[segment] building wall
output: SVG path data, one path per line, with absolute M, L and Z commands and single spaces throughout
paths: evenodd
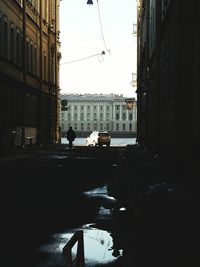
M 59 51 L 59 43 L 58 28 L 55 13 L 56 9 L 58 17 L 59 1 L 46 1 L 28 0 L 30 1 L 17 0 L 13 1 L 9 0 L 0 0 L 0 37 L 1 41 L 0 52 L 0 109 L 1 139 L 4 146 L 22 145 L 30 142 L 28 138 L 33 136 L 32 143 L 52 143 L 57 141 L 56 137 L 59 125 L 58 117 L 59 95 L 58 97 L 59 81 L 55 79 L 58 75 L 58 64 L 60 56 Z M 23 3 L 26 3 L 26 10 L 24 7 Z
M 184 173 L 186 173 L 193 168 L 195 161 L 197 166 L 197 161 L 196 156 L 200 146 L 198 138 L 200 132 L 199 77 L 200 33 L 198 29 L 198 12 L 193 1 L 179 0 L 175 1 L 169 0 L 155 1 L 143 0 L 139 2 L 140 13 L 138 11 L 138 75 L 137 79 L 138 83 L 138 139 L 139 143 L 145 146 L 154 153 L 159 153 L 170 161 L 175 162 L 175 166 L 180 166 Z M 153 26 L 153 20 L 155 24 L 155 32 L 151 30 Z M 156 13 L 152 16 L 153 8 Z M 142 25 L 146 25 L 145 30 Z
M 125 102 L 126 98 L 122 96 L 110 95 L 61 95 L 61 100 L 67 100 L 67 110 L 61 111 L 61 128 L 63 132 L 67 131 L 71 125 L 76 131 L 81 133 L 90 132 L 94 130 L 106 130 L 112 132 L 132 133 L 136 134 L 136 123 L 137 111 L 136 100 L 133 105 L 133 109 L 127 111 L 127 106 Z

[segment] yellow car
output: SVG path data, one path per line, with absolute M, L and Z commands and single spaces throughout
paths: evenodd
M 102 145 L 110 146 L 111 141 L 111 137 L 109 133 L 106 131 L 93 131 L 86 139 L 86 146 L 104 146 Z

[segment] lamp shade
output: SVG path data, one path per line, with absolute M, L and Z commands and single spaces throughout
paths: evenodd
M 89 5 L 93 5 L 93 1 L 92 0 L 88 0 L 87 3 Z

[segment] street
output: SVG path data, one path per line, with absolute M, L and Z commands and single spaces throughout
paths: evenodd
M 73 228 L 89 222 L 94 219 L 99 203 L 98 201 L 93 201 L 88 208 L 88 202 L 83 200 L 83 192 L 99 186 L 103 186 L 107 181 L 111 173 L 111 167 L 118 157 L 119 149 L 107 149 L 106 147 L 97 149 L 86 149 L 78 148 L 70 150 L 65 146 L 61 146 L 47 151 L 41 150 L 36 153 L 21 157 L 17 156 L 6 160 L 2 160 L 0 165 L 1 171 L 1 235 L 2 239 L 1 246 L 1 266 L 28 266 L 33 266 L 40 261 L 36 252 L 39 246 L 48 240 L 51 234 L 69 227 Z
M 189 194 L 181 187 L 175 187 L 175 181 L 166 178 L 166 169 L 161 169 L 156 159 L 149 161 L 148 157 L 138 146 L 116 147 L 75 147 L 70 151 L 66 145 L 59 145 L 48 149 L 39 149 L 31 153 L 9 157 L 0 160 L 1 178 L 1 243 L 0 263 L 2 267 L 19 266 L 47 267 L 66 266 L 66 260 L 62 254 L 62 248 L 74 232 L 81 229 L 84 233 L 86 267 L 95 266 L 131 267 L 160 266 L 183 267 L 198 266 L 198 247 L 196 243 L 199 237 L 198 196 Z M 107 262 L 105 255 L 112 261 Z M 94 239 L 96 243 L 90 243 Z

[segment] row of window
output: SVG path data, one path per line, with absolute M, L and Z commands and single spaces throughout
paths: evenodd
M 38 0 L 26 0 L 31 3 L 35 8 L 38 7 Z M 23 5 L 23 0 L 16 0 L 16 2 L 18 2 L 22 7 Z
M 87 113 L 87 117 L 86 120 L 88 121 L 93 120 L 97 120 L 97 113 L 94 113 L 92 117 L 90 113 Z M 134 114 L 130 113 L 128 115 L 128 120 L 131 121 L 133 120 L 133 115 Z M 78 115 L 79 114 L 75 113 L 73 119 L 74 121 L 78 121 Z M 126 120 L 127 118 L 127 117 L 126 113 L 123 113 L 122 116 L 121 120 Z M 117 113 L 116 112 L 115 117 L 116 120 L 120 120 L 120 115 L 121 114 Z M 104 120 L 103 113 L 100 113 L 99 120 L 102 121 Z M 67 119 L 70 120 L 72 119 L 72 116 L 69 112 L 67 115 Z M 84 121 L 84 115 L 82 112 L 80 115 L 80 120 L 83 121 Z M 110 115 L 108 112 L 106 115 L 106 120 L 110 120 Z M 62 118 L 64 121 L 64 117 L 65 115 L 63 112 L 62 114 Z
M 21 29 L 16 26 L 11 22 L 9 23 L 7 17 L 2 15 L 0 11 L 0 38 L 1 42 L 0 49 L 0 56 L 9 61 L 13 64 L 19 68 L 22 68 L 23 64 L 24 55 L 22 51 L 23 51 L 23 33 Z M 26 41 L 26 61 L 27 73 L 28 73 L 34 76 L 39 76 L 38 59 L 39 53 L 37 45 L 31 40 L 27 36 Z M 43 80 L 48 82 L 48 69 L 47 54 L 45 50 L 43 53 Z M 51 69 L 49 69 L 50 73 L 51 73 L 50 77 L 51 81 L 55 81 L 54 68 L 54 59 L 52 54 L 51 63 Z
M 89 106 L 91 105 L 83 106 L 84 105 L 80 106 L 80 110 L 83 111 L 84 109 L 84 107 L 88 110 L 86 111 L 95 110 L 93 111 L 97 110 L 97 106 Z M 122 109 L 122 110 L 126 110 L 127 109 L 126 105 L 115 105 L 115 110 L 120 110 L 120 106 Z M 70 105 L 67 107 L 69 111 L 72 110 L 72 106 L 76 112 L 78 110 L 78 106 L 77 105 L 71 106 Z M 104 107 L 105 106 L 101 105 L 99 107 L 100 111 L 103 111 Z M 108 110 L 109 112 L 111 107 L 107 105 L 106 108 L 107 112 Z
M 26 2 L 28 2 L 32 7 L 33 8 L 38 12 L 39 12 L 39 2 L 42 1 L 43 6 L 42 7 L 42 12 L 43 20 L 44 18 L 47 22 L 49 18 L 49 1 L 51 0 L 40 0 L 41 1 L 36 0 L 26 0 Z M 23 0 L 17 0 L 15 1 L 19 3 L 22 8 L 23 6 Z
M 97 124 L 95 123 L 93 124 L 87 123 L 87 127 L 86 127 L 88 131 L 93 130 L 98 130 Z M 110 129 L 110 125 L 108 122 L 105 127 L 103 123 L 100 123 L 99 126 L 100 131 L 106 130 L 109 131 Z M 126 130 L 132 131 L 133 127 L 132 123 L 129 123 L 128 127 L 126 129 L 126 125 L 124 122 L 122 125 L 122 130 L 124 131 L 128 131 Z M 115 129 L 113 129 L 117 131 L 121 130 L 119 128 L 119 124 L 117 123 L 116 122 Z M 73 126 L 74 130 L 78 130 L 77 122 L 76 124 L 75 122 Z M 81 123 L 80 128 L 80 130 L 84 131 L 84 125 L 85 124 Z M 70 126 L 72 126 L 69 122 L 68 125 L 68 130 Z M 62 124 L 62 129 L 64 129 L 64 124 Z
M 0 38 L 1 42 L 0 51 L 0 56 L 4 57 L 6 59 L 11 61 L 15 64 L 20 67 L 22 66 L 22 33 L 20 29 L 19 28 L 15 28 L 14 24 L 12 23 L 9 24 L 8 19 L 7 17 L 2 15 L 0 11 Z

